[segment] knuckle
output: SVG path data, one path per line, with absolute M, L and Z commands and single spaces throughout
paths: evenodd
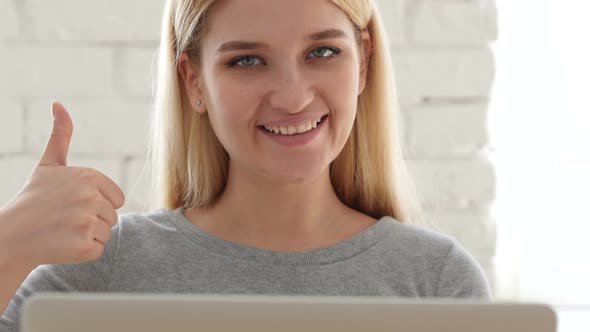
M 88 215 L 81 218 L 80 222 L 77 226 L 77 230 L 84 235 L 88 235 L 91 231 L 94 223 L 95 221 L 95 217 L 93 216 Z
M 78 170 L 78 175 L 81 179 L 86 180 L 92 180 L 98 177 L 98 172 L 95 170 L 91 168 L 84 167 L 80 167 Z
M 83 188 L 83 193 L 81 195 L 81 200 L 86 206 L 91 207 L 95 207 L 100 203 L 101 199 L 102 198 L 100 193 L 95 188 L 89 187 L 84 189 Z
M 91 226 L 96 222 L 96 216 L 94 215 L 86 215 L 83 220 L 86 225 Z

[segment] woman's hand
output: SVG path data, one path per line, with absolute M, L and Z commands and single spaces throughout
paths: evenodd
M 54 118 L 53 129 L 43 156 L 27 182 L 21 190 L 0 212 L 0 267 L 21 266 L 35 267 L 44 264 L 54 264 L 80 262 L 97 260 L 103 253 L 105 245 L 111 236 L 111 229 L 118 221 L 116 210 L 124 205 L 124 194 L 116 183 L 103 174 L 93 169 L 67 166 L 67 158 L 73 127 L 71 118 L 62 103 L 53 102 L 52 107 Z

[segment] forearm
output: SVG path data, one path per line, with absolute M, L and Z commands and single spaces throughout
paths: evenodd
M 6 228 L 8 218 L 13 218 L 5 207 L 0 210 L 0 316 L 6 309 L 10 301 L 13 297 L 20 286 L 29 274 L 35 267 L 23 263 L 25 262 L 12 261 L 7 253 L 12 253 L 12 248 L 2 246 L 10 241 L 1 237 L 3 236 L 9 236 L 8 231 Z
M 6 309 L 11 300 L 20 286 L 32 270 L 28 268 L 16 267 L 11 267 L 9 268 L 0 269 L 0 316 Z

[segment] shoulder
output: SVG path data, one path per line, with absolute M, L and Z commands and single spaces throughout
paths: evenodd
M 164 232 L 171 232 L 176 231 L 176 228 L 171 217 L 171 211 L 166 209 L 158 209 L 150 212 L 130 212 L 121 214 L 120 213 L 118 223 L 113 230 L 118 229 L 119 234 L 129 240 L 129 237 L 136 237 L 140 238 Z
M 170 255 L 179 254 L 183 247 L 178 244 L 190 241 L 186 229 L 190 227 L 184 224 L 184 222 L 178 214 L 178 210 L 162 209 L 158 209 L 148 212 L 142 212 L 126 213 L 119 215 L 119 222 L 113 229 L 113 233 L 117 231 L 118 235 L 112 237 L 117 239 L 117 248 L 116 261 L 132 261 L 138 259 L 155 259 L 164 255 Z
M 474 257 L 453 237 L 421 225 L 403 224 L 390 217 L 384 217 L 389 219 L 393 228 L 388 242 L 392 250 L 401 254 L 403 260 L 418 273 L 427 275 L 433 287 L 431 295 L 439 297 L 463 297 L 490 298 L 490 290 L 488 282 L 482 269 Z
M 434 230 L 422 225 L 410 224 L 402 223 L 391 217 L 382 218 L 391 225 L 392 231 L 388 234 L 391 238 L 390 243 L 399 249 L 403 248 L 410 254 L 414 256 L 430 257 L 436 259 L 444 258 L 457 243 L 454 238 L 446 234 Z
M 170 248 L 169 243 L 177 240 L 179 235 L 179 231 L 171 217 L 175 210 L 162 209 L 158 209 L 147 212 L 128 212 L 119 215 L 118 223 L 112 230 L 113 236 L 111 240 L 116 240 L 116 260 L 132 259 L 137 256 L 146 255 L 155 255 L 158 251 L 166 248 Z

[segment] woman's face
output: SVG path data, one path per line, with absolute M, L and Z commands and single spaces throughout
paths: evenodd
M 356 113 L 357 99 L 364 86 L 360 49 L 357 44 L 353 25 L 344 12 L 329 0 L 250 0 L 246 1 L 224 0 L 218 2 L 208 16 L 206 34 L 202 44 L 200 70 L 198 75 L 199 93 L 196 97 L 204 100 L 203 110 L 207 110 L 214 131 L 230 156 L 232 168 L 238 167 L 250 174 L 258 174 L 283 182 L 301 183 L 311 181 L 321 174 L 338 155 L 349 137 Z M 363 37 L 368 40 L 368 32 Z

